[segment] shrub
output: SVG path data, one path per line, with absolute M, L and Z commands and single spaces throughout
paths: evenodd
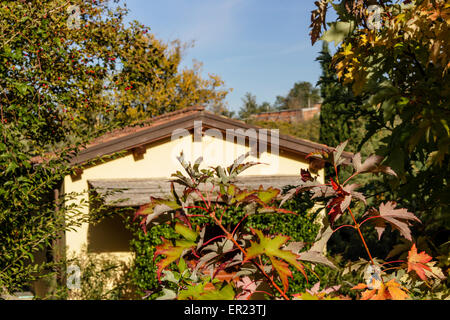
M 446 277 L 429 254 L 418 250 L 415 243 L 411 245 L 406 259 L 386 261 L 372 255 L 361 229 L 373 222 L 379 239 L 388 225 L 409 242 L 413 242 L 410 226 L 421 221 L 412 213 L 398 207 L 397 203 L 389 201 L 376 208 L 355 211 L 355 203 L 367 203 L 364 195 L 357 190 L 359 186 L 350 182 L 357 176 L 368 173 L 397 175 L 392 169 L 381 164 L 382 158 L 378 156 L 370 156 L 363 162 L 359 153 L 353 156 L 351 176 L 341 177 L 338 170 L 346 161 L 341 157 L 347 141 L 334 149 L 319 150 L 311 155 L 331 163 L 335 170 L 335 177 L 330 179 L 329 183 L 321 183 L 306 170 L 302 170 L 300 185 L 284 191 L 270 187 L 251 190 L 238 188 L 233 182 L 238 174 L 257 163 L 242 163 L 245 157 L 241 157 L 226 169 L 220 167 L 199 170 L 201 158 L 192 165 L 184 161 L 182 154 L 179 159 L 188 176 L 178 172 L 173 174 L 172 195 L 169 199 L 151 198 L 151 202 L 141 207 L 135 214 L 142 217 L 141 224 L 144 230 L 165 223 L 170 236 L 161 240 L 154 250 L 159 288 L 149 293 L 149 297 L 156 294 L 158 299 L 248 299 L 257 295 L 267 298 L 302 299 L 348 299 L 352 297 L 341 295 L 346 289 L 339 291 L 344 283 L 320 290 L 320 277 L 327 274 L 327 270 L 315 266 L 320 265 L 339 270 L 332 277 L 358 274 L 357 282 L 351 284 L 352 296 L 360 298 L 354 291 L 363 289 L 360 299 L 378 299 L 442 298 L 446 293 L 442 282 Z M 311 199 L 316 199 L 318 205 L 325 199 L 328 213 L 314 242 L 310 245 L 282 234 L 274 234 L 278 230 L 267 224 L 263 217 L 279 215 L 299 215 L 301 213 L 282 208 L 285 203 L 299 193 L 312 194 Z M 324 255 L 326 244 L 332 235 L 342 228 L 351 228 L 358 235 L 367 258 L 356 262 L 351 262 L 342 270 Z M 307 280 L 317 278 L 313 287 L 297 287 L 297 292 L 288 289 L 294 275 L 291 269 L 297 270 Z M 336 221 L 343 215 L 350 215 L 352 223 L 336 226 Z M 173 186 L 177 182 L 185 187 L 183 194 L 178 194 Z M 252 224 L 253 217 L 261 217 L 263 224 Z
M 128 228 L 134 232 L 134 238 L 130 244 L 131 249 L 136 257 L 130 271 L 137 294 L 153 299 L 159 296 L 159 293 L 149 294 L 161 290 L 159 282 L 157 278 L 157 264 L 154 258 L 155 248 L 164 242 L 161 238 L 170 239 L 177 239 L 177 234 L 169 224 L 158 224 L 153 226 L 150 232 L 145 232 L 139 226 L 139 222 L 132 219 L 128 219 Z M 246 225 L 251 228 L 263 230 L 271 230 L 272 233 L 288 235 L 293 241 L 300 241 L 308 244 L 313 242 L 320 227 L 320 225 L 314 217 L 318 214 L 312 210 L 313 202 L 303 194 L 299 194 L 282 205 L 282 208 L 299 213 L 298 215 L 279 213 L 275 212 L 271 214 L 264 215 L 260 214 L 252 215 L 247 218 Z M 224 213 L 222 218 L 224 225 L 236 225 L 245 214 L 245 210 L 241 207 L 230 207 Z M 307 284 L 301 272 L 293 269 L 293 278 L 290 283 L 289 290 L 295 292 L 305 288 Z M 206 222 L 206 219 L 197 217 L 191 217 L 191 224 L 194 228 L 202 226 L 202 221 Z M 200 209 L 191 209 L 190 213 L 194 215 L 200 213 Z

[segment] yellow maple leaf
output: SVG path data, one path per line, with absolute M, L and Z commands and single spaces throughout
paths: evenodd
M 378 288 L 370 290 L 365 290 L 361 296 L 361 300 L 404 300 L 409 298 L 409 295 L 403 290 L 407 290 L 398 283 L 393 279 L 386 283 L 381 283 Z M 360 289 L 368 289 L 367 284 L 361 283 L 351 289 L 353 290 Z

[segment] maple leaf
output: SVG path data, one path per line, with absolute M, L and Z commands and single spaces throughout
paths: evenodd
M 294 299 L 305 300 L 346 300 L 350 299 L 350 298 L 342 296 L 336 297 L 328 296 L 332 293 L 336 293 L 340 289 L 341 285 L 339 285 L 327 288 L 320 290 L 320 282 L 318 282 L 310 289 L 306 289 L 306 293 L 301 293 L 293 294 Z
M 280 194 L 281 190 L 271 187 L 264 189 L 262 185 L 260 185 L 259 189 L 251 190 L 246 189 L 242 190 L 235 188 L 229 191 L 231 196 L 230 203 L 250 202 L 255 201 L 263 205 L 267 204 L 273 200 Z
M 351 185 L 347 185 L 342 189 L 346 192 L 350 194 L 351 198 L 355 198 L 361 201 L 365 204 L 367 203 L 365 196 L 361 193 L 356 191 L 353 191 L 361 186 L 357 184 L 349 184 Z
M 318 9 L 312 11 L 311 14 L 311 23 L 310 27 L 311 29 L 310 34 L 312 46 L 316 42 L 320 35 L 322 27 L 326 28 L 326 19 L 327 5 L 328 1 L 326 0 L 322 0 L 314 2 Z
M 185 289 L 180 291 L 177 300 L 186 300 L 188 299 L 193 300 L 233 300 L 235 295 L 234 290 L 231 284 L 227 284 L 221 288 L 218 288 L 214 285 L 215 281 L 211 282 L 205 279 L 203 283 L 201 283 L 190 285 Z
M 409 298 L 408 294 L 404 291 L 400 284 L 393 279 L 386 283 L 382 283 L 375 289 L 369 289 L 363 292 L 361 296 L 361 300 L 404 300 Z M 353 287 L 352 290 L 359 290 L 368 288 L 367 284 L 361 283 Z
M 338 184 L 331 178 L 331 184 L 333 189 L 337 195 L 336 197 L 332 199 L 328 202 L 327 206 L 330 210 L 328 214 L 330 220 L 330 224 L 333 225 L 335 220 L 345 211 L 350 204 L 352 198 L 351 194 L 346 191 Z
M 144 217 L 140 224 L 144 229 L 145 234 L 146 232 L 146 226 L 153 221 L 159 218 L 163 214 L 165 214 L 171 211 L 176 210 L 182 208 L 177 202 L 176 200 L 172 200 L 160 198 L 150 197 L 151 202 L 143 205 L 137 210 L 135 214 L 135 218 L 139 216 L 143 216 Z
M 409 227 L 411 225 L 410 221 L 422 222 L 412 213 L 407 211 L 407 209 L 395 209 L 397 203 L 390 201 L 384 204 L 382 203 L 379 208 L 379 212 L 373 208 L 364 214 L 363 217 L 368 216 L 379 216 L 373 219 L 375 224 L 375 228 L 378 234 L 378 239 L 380 239 L 385 229 L 387 223 L 389 223 L 393 228 L 398 230 L 402 236 L 406 238 L 407 240 L 412 241 L 411 231 Z
M 312 176 L 309 170 L 308 169 L 304 170 L 305 169 L 301 169 L 300 176 L 301 174 L 301 180 L 304 182 L 309 181 L 313 181 L 315 180 Z
M 158 280 L 160 280 L 160 276 L 162 271 L 173 262 L 182 257 L 184 252 L 189 249 L 193 248 L 197 245 L 195 241 L 198 235 L 196 232 L 185 226 L 180 223 L 176 223 L 175 230 L 178 234 L 182 235 L 186 239 L 182 240 L 176 240 L 174 247 L 171 242 L 163 238 L 163 244 L 156 246 L 154 255 L 154 259 L 161 254 L 167 256 L 163 259 L 162 259 L 156 264 L 158 268 L 157 271 Z
M 348 140 L 346 140 L 334 148 L 330 149 L 323 149 L 314 151 L 310 153 L 306 156 L 306 159 L 313 156 L 317 158 L 322 159 L 334 165 L 334 166 L 338 166 L 342 164 L 346 161 L 346 159 L 342 157 L 342 155 L 346 146 L 348 142 Z
M 265 204 L 269 203 L 270 202 L 274 199 L 280 194 L 281 190 L 279 189 L 274 188 L 270 187 L 266 189 L 264 189 L 262 185 L 261 185 L 257 191 L 257 197 L 259 201 Z
M 175 232 L 181 235 L 187 240 L 192 241 L 192 242 L 196 240 L 198 236 L 198 233 L 190 228 L 185 226 L 184 225 L 180 223 L 176 223 L 175 228 Z
M 244 262 L 261 255 L 265 254 L 272 260 L 272 264 L 282 280 L 287 280 L 287 277 L 293 274 L 286 272 L 287 264 L 280 263 L 275 257 L 283 260 L 290 264 L 300 271 L 305 277 L 307 280 L 307 276 L 301 263 L 297 260 L 300 256 L 289 250 L 283 250 L 279 248 L 289 240 L 289 236 L 279 235 L 272 238 L 264 236 L 264 235 L 260 230 L 251 229 L 254 234 L 255 232 L 259 239 L 259 243 L 251 241 L 251 246 L 246 250 L 247 255 Z M 284 286 L 286 284 L 285 290 L 287 288 L 287 283 L 283 282 Z
M 242 290 L 241 294 L 237 297 L 237 300 L 249 300 L 252 295 L 256 292 L 257 288 L 257 282 L 251 279 L 247 276 L 240 278 L 236 281 L 236 288 L 240 289 Z
M 430 268 L 424 263 L 427 263 L 433 258 L 427 254 L 423 251 L 420 253 L 417 252 L 417 249 L 415 244 L 413 244 L 408 254 L 408 272 L 414 270 L 420 278 L 424 281 L 426 281 L 425 269 L 426 270 L 431 271 Z
M 272 265 L 278 273 L 283 284 L 284 292 L 286 293 L 289 284 L 288 277 L 293 277 L 290 269 L 288 263 L 285 262 L 281 260 L 279 260 L 273 257 L 270 257 L 270 258 Z
M 384 157 L 377 155 L 371 155 L 361 164 L 361 154 L 357 152 L 352 159 L 352 163 L 354 168 L 357 173 L 366 173 L 370 172 L 373 173 L 377 173 L 381 172 L 392 175 L 397 176 L 397 175 L 389 166 L 380 165 L 384 158 Z
M 170 241 L 164 239 L 162 245 L 157 246 L 154 254 L 154 258 L 160 255 L 165 255 L 166 257 L 162 259 L 156 264 L 158 268 L 157 271 L 158 280 L 160 280 L 160 276 L 162 271 L 173 262 L 182 257 L 184 251 L 195 247 L 196 243 L 191 241 L 183 240 L 177 240 L 174 247 Z

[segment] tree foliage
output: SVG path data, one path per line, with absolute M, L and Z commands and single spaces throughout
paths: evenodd
M 48 1 L 3 1 L 0 5 L 0 153 L 0 198 L 0 289 L 8 291 L 19 290 L 41 275 L 43 271 L 52 271 L 51 255 L 42 261 L 33 261 L 36 253 L 52 246 L 63 230 L 77 225 L 77 209 L 55 198 L 55 189 L 59 189 L 62 179 L 72 172 L 68 159 L 92 138 L 114 128 L 128 124 L 133 120 L 200 103 L 220 103 L 227 93 L 220 78 L 213 75 L 206 79 L 200 78 L 200 65 L 196 64 L 192 69 L 178 70 L 183 46 L 177 42 L 171 47 L 155 39 L 145 26 L 135 22 L 125 25 L 123 20 L 128 10 L 109 1 L 52 0 Z M 74 219 L 63 218 L 69 211 Z
M 361 102 L 355 105 L 354 113 L 366 113 L 365 124 L 366 130 L 363 142 L 382 132 L 384 136 L 376 151 L 378 155 L 385 156 L 385 163 L 394 169 L 399 177 L 382 184 L 386 197 L 404 199 L 406 207 L 417 214 L 425 224 L 418 230 L 436 241 L 435 247 L 448 240 L 449 230 L 448 218 L 449 208 L 448 184 L 449 174 L 449 153 L 448 148 L 450 143 L 448 122 L 450 117 L 449 100 L 449 43 L 449 19 L 450 7 L 445 0 L 387 1 L 369 1 L 355 0 L 337 1 L 323 0 L 316 2 L 318 8 L 312 12 L 311 39 L 313 44 L 320 38 L 339 46 L 331 61 L 331 66 L 342 85 L 351 86 L 353 95 Z M 327 23 L 326 12 L 331 6 L 337 14 L 337 20 Z M 380 15 L 368 8 L 375 5 Z
M 263 102 L 262 104 L 258 104 L 256 100 L 256 96 L 251 94 L 248 91 L 242 99 L 242 106 L 239 111 L 239 118 L 244 120 L 245 119 L 249 119 L 252 114 L 254 114 L 271 111 L 271 107 L 269 103 L 267 102 Z
M 337 145 L 340 141 L 344 141 L 348 140 L 348 150 L 352 152 L 357 152 L 364 136 L 364 119 L 361 114 L 357 112 L 357 106 L 361 104 L 360 99 L 356 98 L 348 85 L 344 85 L 339 82 L 335 72 L 331 67 L 332 56 L 331 56 L 327 42 L 323 41 L 323 47 L 317 59 L 321 64 L 322 74 L 317 84 L 320 86 L 320 92 L 322 99 L 322 103 L 320 113 L 320 142 L 329 145 Z
M 292 109 L 297 109 L 304 108 L 313 107 L 313 105 L 320 102 L 319 90 L 313 86 L 310 82 L 302 81 L 295 83 L 286 96 L 277 96 L 274 104 L 274 108 L 279 110 Z
M 242 100 L 243 104 L 239 111 L 239 119 L 249 119 L 252 114 L 274 111 L 279 111 L 289 109 L 298 109 L 312 107 L 317 103 L 319 103 L 321 99 L 318 88 L 314 88 L 312 84 L 308 82 L 302 81 L 295 83 L 286 96 L 277 96 L 273 104 L 265 101 L 260 104 L 257 103 L 256 97 L 250 93 L 246 93 Z
M 410 239 L 410 222 L 421 222 L 413 214 L 403 209 L 397 209 L 395 203 L 389 201 L 376 208 L 368 208 L 365 214 L 354 212 L 357 203 L 366 203 L 365 197 L 351 180 L 358 175 L 379 174 L 397 175 L 394 171 L 381 163 L 382 158 L 374 155 L 362 161 L 359 154 L 354 156 L 351 165 L 351 175 L 347 177 L 340 176 L 338 168 L 344 164 L 343 154 L 347 141 L 330 150 L 319 150 L 309 155 L 321 158 L 334 166 L 336 177 L 325 184 L 320 182 L 306 170 L 302 172 L 298 186 L 281 191 L 275 188 L 241 189 L 234 184 L 237 174 L 258 163 L 244 163 L 245 156 L 240 157 L 228 168 L 217 167 L 200 170 L 201 158 L 193 164 L 186 162 L 181 154 L 179 159 L 187 175 L 180 172 L 174 172 L 170 198 L 164 199 L 154 199 L 136 212 L 136 216 L 141 218 L 141 225 L 147 230 L 161 224 L 169 224 L 176 235 L 174 239 L 163 239 L 154 253 L 158 268 L 160 287 L 149 294 L 159 293 L 158 299 L 191 299 L 195 300 L 214 299 L 248 299 L 256 293 L 262 293 L 266 298 L 301 299 L 324 299 L 326 294 L 333 294 L 325 298 L 349 299 L 339 294 L 340 285 L 320 291 L 317 284 L 307 292 L 288 292 L 289 284 L 293 276 L 293 269 L 299 271 L 308 282 L 313 278 L 320 280 L 313 266 L 317 264 L 335 268 L 335 264 L 324 254 L 326 244 L 334 233 L 345 227 L 351 228 L 357 233 L 369 259 L 356 263 L 356 269 L 365 268 L 364 283 L 352 286 L 352 290 L 368 289 L 362 293 L 361 299 L 410 299 L 421 295 L 411 296 L 411 290 L 429 293 L 422 284 L 426 283 L 431 290 L 429 294 L 433 296 L 435 290 L 442 287 L 442 281 L 445 277 L 429 256 L 424 253 L 417 254 L 415 244 L 410 248 L 408 261 L 384 261 L 372 255 L 361 231 L 363 225 L 373 223 L 380 228 L 380 222 L 391 225 L 400 231 L 401 236 Z M 294 241 L 284 234 L 273 235 L 271 231 L 255 229 L 248 225 L 250 217 L 275 214 L 296 215 L 301 213 L 283 209 L 282 205 L 299 193 L 308 194 L 314 199 L 326 202 L 327 215 L 314 242 L 310 245 L 300 241 Z M 229 207 L 241 207 L 245 215 L 230 223 L 223 217 Z M 336 226 L 336 221 L 345 215 L 349 215 L 353 223 Z M 184 192 L 175 192 L 174 183 L 184 186 Z M 384 265 L 400 263 L 395 269 Z M 422 274 L 423 269 L 429 271 L 428 275 Z
M 312 141 L 316 142 L 320 142 L 319 138 L 321 125 L 319 116 L 315 116 L 314 118 L 307 120 L 295 122 L 276 121 L 252 119 L 247 122 L 264 128 L 273 129 L 279 129 L 280 134 L 285 134 Z

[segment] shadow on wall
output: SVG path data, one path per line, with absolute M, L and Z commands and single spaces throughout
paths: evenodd
M 99 222 L 95 224 L 90 223 L 88 229 L 88 253 L 126 252 L 130 252 L 130 248 L 129 244 L 132 239 L 132 232 L 126 228 L 125 218 L 118 214 L 114 214 L 104 218 Z

